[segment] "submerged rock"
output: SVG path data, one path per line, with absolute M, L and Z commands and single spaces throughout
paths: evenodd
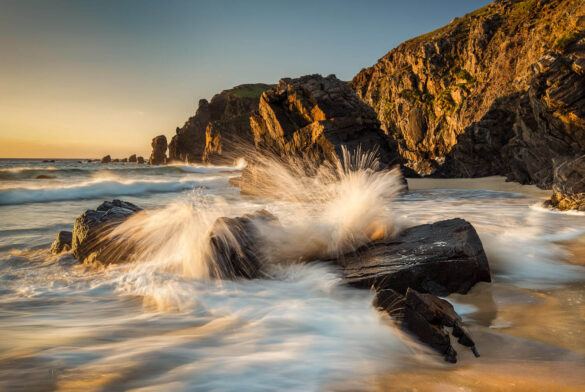
M 68 231 L 60 231 L 57 235 L 51 246 L 50 250 L 52 254 L 59 254 L 65 251 L 71 250 L 72 242 L 72 232 Z
M 165 164 L 167 161 L 166 153 L 167 147 L 167 138 L 163 134 L 153 138 L 151 145 L 153 149 L 148 163 L 152 165 L 158 165 Z
M 110 155 L 108 155 L 104 156 L 101 160 L 101 163 L 110 163 L 112 160 Z
M 127 256 L 127 249 L 111 249 L 105 241 L 106 235 L 114 228 L 130 216 L 143 209 L 131 203 L 119 200 L 113 200 L 104 202 L 94 210 L 87 210 L 75 220 L 72 236 L 72 253 L 80 262 L 88 262 L 99 261 L 105 264 L 119 261 Z
M 433 223 L 412 227 L 404 231 L 395 239 L 363 247 L 353 254 L 345 256 L 337 261 L 343 268 L 346 281 L 355 287 L 382 289 L 392 289 L 404 295 L 409 288 L 438 295 L 446 295 L 450 293 L 465 293 L 476 283 L 482 281 L 491 282 L 488 262 L 481 241 L 472 225 L 463 219 L 451 219 Z

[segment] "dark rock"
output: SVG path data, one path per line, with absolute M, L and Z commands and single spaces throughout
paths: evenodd
M 386 312 L 397 321 L 400 327 L 415 336 L 422 342 L 444 356 L 445 360 L 452 363 L 457 362 L 457 353 L 451 344 L 450 338 L 446 327 L 452 328 L 452 334 L 457 338 L 459 343 L 470 348 L 476 356 L 480 356 L 471 337 L 464 327 L 461 319 L 450 303 L 431 294 L 424 294 L 409 288 L 404 295 L 390 289 L 377 290 L 373 305 L 377 308 Z
M 167 141 L 166 136 L 162 135 L 153 138 L 151 145 L 153 149 L 148 163 L 152 165 L 161 165 L 167 162 L 166 152 L 167 148 Z
M 343 268 L 347 282 L 355 287 L 382 289 L 390 288 L 404 295 L 409 288 L 438 295 L 446 295 L 450 293 L 465 293 L 476 283 L 481 281 L 490 282 L 490 272 L 488 262 L 479 237 L 471 224 L 461 219 L 452 219 L 413 227 L 405 230 L 395 239 L 366 246 L 356 252 L 337 261 Z
M 123 158 L 119 161 L 123 163 L 127 163 L 128 161 L 128 159 L 127 158 Z
M 568 210 L 572 209 L 581 211 L 585 211 L 585 155 L 575 158 L 567 158 L 558 160 L 554 170 L 553 193 L 549 204 L 561 210 Z
M 101 163 L 110 163 L 112 160 L 110 155 L 108 155 L 104 156 L 101 160 Z
M 127 256 L 126 249 L 111 249 L 105 241 L 106 236 L 109 232 L 126 219 L 135 213 L 143 209 L 131 203 L 119 200 L 114 200 L 111 202 L 104 202 L 94 210 L 88 210 L 75 220 L 72 236 L 72 253 L 80 262 L 89 262 L 98 261 L 104 264 L 118 262 Z
M 295 79 L 285 78 L 280 80 L 278 85 L 265 92 L 260 99 L 258 113 L 250 118 L 256 148 L 262 153 L 269 153 L 282 157 L 301 156 L 314 162 L 331 161 L 341 157 L 342 145 L 350 151 L 355 151 L 359 146 L 366 151 L 377 150 L 383 167 L 388 167 L 400 162 L 397 150 L 392 140 L 386 137 L 372 108 L 362 102 L 348 84 L 339 80 L 333 74 L 325 78 L 319 75 L 308 75 Z
M 52 254 L 59 254 L 65 251 L 71 250 L 72 240 L 72 232 L 68 231 L 60 231 L 57 235 L 51 246 L 50 250 Z
M 265 210 L 260 210 L 251 214 L 247 214 L 241 217 L 232 218 L 222 217 L 215 221 L 209 232 L 210 251 L 208 264 L 210 268 L 211 278 L 228 279 L 243 278 L 252 279 L 261 276 L 262 260 L 260 249 L 261 242 L 256 225 L 259 222 L 278 222 L 277 218 Z
M 55 176 L 45 175 L 39 175 L 34 178 L 39 179 L 52 179 L 56 178 Z
M 132 154 L 128 159 L 128 162 L 133 163 L 137 163 L 137 158 L 136 154 Z
M 120 161 L 120 159 L 116 159 L 118 158 L 114 159 L 110 162 L 115 163 L 119 163 Z
M 137 163 L 139 164 L 143 164 L 145 163 L 145 159 L 141 156 L 138 156 L 137 159 Z

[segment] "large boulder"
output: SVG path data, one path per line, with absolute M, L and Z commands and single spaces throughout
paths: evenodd
M 575 158 L 569 158 L 561 160 L 555 167 L 553 185 L 553 194 L 548 204 L 563 210 L 568 210 L 573 209 L 581 211 L 585 211 L 585 155 Z
M 127 256 L 126 252 L 116 249 L 111 248 L 106 240 L 109 232 L 129 217 L 142 209 L 131 203 L 119 200 L 113 200 L 104 202 L 94 210 L 87 210 L 75 220 L 72 236 L 71 247 L 72 253 L 80 262 L 89 262 L 98 261 L 104 264 L 107 264 L 119 261 Z
M 136 154 L 132 154 L 128 159 L 128 162 L 132 163 L 136 163 L 137 162 L 137 158 Z
M 110 155 L 105 155 L 107 156 L 102 157 L 101 162 L 102 163 L 110 163 L 112 160 Z
M 260 97 L 263 91 L 272 86 L 259 83 L 239 85 L 215 95 L 208 101 L 204 99 L 200 100 L 196 113 L 182 127 L 177 129 L 169 145 L 169 159 L 190 162 L 231 163 L 234 159 L 239 157 L 242 151 L 253 146 L 253 138 L 248 118 L 253 111 L 257 110 Z
M 467 221 L 458 218 L 408 228 L 394 239 L 365 246 L 354 253 L 346 256 L 337 261 L 342 267 L 347 282 L 355 287 L 382 289 L 392 289 L 404 295 L 409 287 L 421 292 L 439 295 L 447 295 L 451 293 L 465 293 L 478 282 L 491 282 L 488 262 L 481 241 L 472 225 Z
M 166 136 L 162 135 L 153 138 L 151 145 L 153 149 L 149 160 L 149 164 L 154 165 L 158 165 L 165 164 L 167 160 L 166 154 L 167 146 L 167 141 Z
M 261 210 L 235 218 L 219 217 L 210 228 L 208 236 L 210 249 L 208 262 L 210 277 L 218 279 L 231 279 L 242 278 L 253 279 L 261 276 L 262 263 L 261 240 L 256 224 L 270 222 L 277 223 L 277 218 L 265 210 Z
M 308 75 L 295 79 L 285 78 L 280 80 L 278 85 L 265 92 L 260 99 L 258 113 L 250 118 L 256 148 L 260 151 L 283 157 L 298 156 L 306 157 L 314 162 L 334 161 L 336 156 L 341 159 L 342 146 L 355 151 L 359 146 L 366 151 L 377 150 L 383 167 L 387 167 L 400 162 L 396 147 L 380 128 L 380 124 L 373 109 L 361 101 L 348 84 L 339 80 L 334 76 Z

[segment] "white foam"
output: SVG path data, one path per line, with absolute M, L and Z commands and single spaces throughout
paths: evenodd
M 203 186 L 208 187 L 213 184 L 215 178 L 209 178 L 204 181 L 196 181 L 184 179 L 175 181 L 161 180 L 126 181 L 100 178 L 77 185 L 63 186 L 37 187 L 29 187 L 9 188 L 0 191 L 0 205 L 8 205 L 81 199 L 94 198 L 106 196 L 121 196 L 138 195 L 146 193 L 153 193 L 176 192 L 183 190 L 197 188 Z

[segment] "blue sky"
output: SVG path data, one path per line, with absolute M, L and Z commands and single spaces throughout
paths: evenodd
M 487 1 L 321 1 L 112 1 L 106 0 L 52 1 L 0 0 L 0 140 L 0 157 L 17 156 L 53 156 L 96 157 L 107 153 L 122 156 L 135 152 L 147 154 L 151 137 L 163 133 L 169 136 L 195 111 L 198 100 L 238 84 L 252 82 L 276 83 L 280 77 L 292 77 L 310 73 L 333 74 L 348 81 L 362 68 L 373 64 L 388 51 L 403 41 L 445 25 L 452 19 L 486 5 Z

